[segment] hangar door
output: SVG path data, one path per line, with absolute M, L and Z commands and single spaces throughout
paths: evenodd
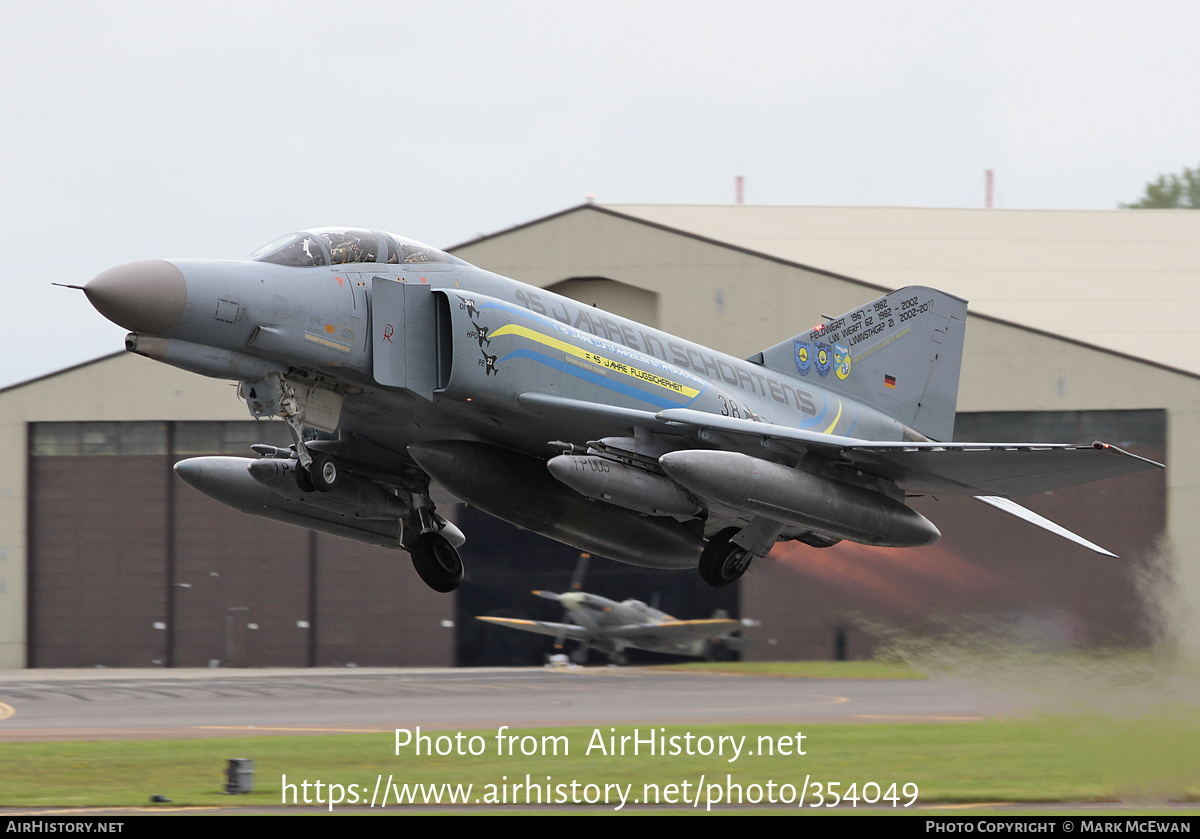
M 269 666 L 447 664 L 452 661 L 451 599 L 427 595 L 404 554 L 315 533 L 235 511 L 200 494 L 174 477 L 171 465 L 185 457 L 213 454 L 250 455 L 250 443 L 289 444 L 284 426 L 273 422 L 98 422 L 94 423 L 39 423 L 30 425 L 28 658 L 30 667 Z

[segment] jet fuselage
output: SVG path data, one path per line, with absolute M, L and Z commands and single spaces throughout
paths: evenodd
M 169 264 L 183 279 L 186 301 L 176 321 L 153 335 L 173 341 L 235 353 L 258 361 L 258 368 L 243 359 L 218 362 L 239 373 L 238 360 L 248 371 L 300 369 L 344 386 L 400 396 L 422 395 L 421 401 L 401 399 L 410 416 L 391 418 L 398 427 L 427 425 L 450 413 L 454 426 L 471 425 L 470 436 L 511 445 L 540 444 L 566 436 L 557 424 L 550 428 L 517 401 L 522 392 L 548 393 L 575 400 L 653 411 L 685 407 L 708 413 L 873 440 L 902 440 L 903 425 L 874 408 L 828 391 L 810 381 L 785 375 L 584 304 L 465 264 L 433 263 L 394 266 L 368 263 L 303 268 L 245 261 L 172 260 Z M 380 382 L 375 372 L 385 367 L 380 356 L 408 357 L 416 341 L 426 341 L 420 352 L 435 364 L 449 359 L 449 370 L 411 387 Z M 426 312 L 403 321 L 408 305 L 385 310 L 380 291 L 426 305 L 433 322 L 416 323 Z M 391 436 L 377 424 L 378 410 L 367 410 L 366 428 L 356 428 L 355 395 L 347 395 L 346 428 Z M 209 368 L 180 352 L 177 361 L 169 353 L 160 359 L 188 369 L 229 377 L 215 364 Z M 136 314 L 124 313 L 121 325 L 143 334 L 145 323 Z M 396 444 L 425 438 L 402 433 Z M 521 419 L 517 424 L 494 422 L 501 416 Z M 103 273 L 92 285 L 105 286 Z M 395 295 L 402 286 L 413 290 Z

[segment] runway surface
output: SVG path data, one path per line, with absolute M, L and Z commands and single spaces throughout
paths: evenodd
M 538 668 L 481 668 L 467 669 L 170 670 L 41 670 L 0 672 L 0 741 L 164 738 L 375 731 L 420 725 L 426 730 L 617 723 L 784 722 L 943 722 L 973 720 L 1001 712 L 996 701 L 976 688 L 946 680 L 826 680 L 704 674 L 649 668 L 542 669 Z

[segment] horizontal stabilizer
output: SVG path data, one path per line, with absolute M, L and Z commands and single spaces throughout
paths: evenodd
M 1106 556 L 1116 557 L 1117 555 L 1089 541 L 1046 518 L 1027 509 L 1009 499 L 995 496 L 974 496 L 980 501 L 1033 524 Z

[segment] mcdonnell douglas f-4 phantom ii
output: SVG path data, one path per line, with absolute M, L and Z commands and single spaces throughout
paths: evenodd
M 437 513 L 430 492 L 431 479 L 463 501 L 499 518 L 588 552 L 648 568 L 695 568 L 714 587 L 729 584 L 782 539 L 824 548 L 842 540 L 880 546 L 923 546 L 941 538 L 936 526 L 905 503 L 910 495 L 967 495 L 1105 554 L 1103 549 L 1015 503 L 1011 498 L 1161 466 L 1106 444 L 952 443 L 967 301 L 926 287 L 897 290 L 742 360 L 493 273 L 402 237 L 365 229 L 327 228 L 288 234 L 239 261 L 151 260 L 111 268 L 85 284 L 85 294 L 102 315 L 128 329 L 127 350 L 199 374 L 238 381 L 238 392 L 255 418 L 280 417 L 291 431 L 292 447 L 255 446 L 260 458 L 194 458 L 175 465 L 186 482 L 238 510 L 410 553 L 420 578 L 437 591 L 452 591 L 463 580 L 462 531 Z

